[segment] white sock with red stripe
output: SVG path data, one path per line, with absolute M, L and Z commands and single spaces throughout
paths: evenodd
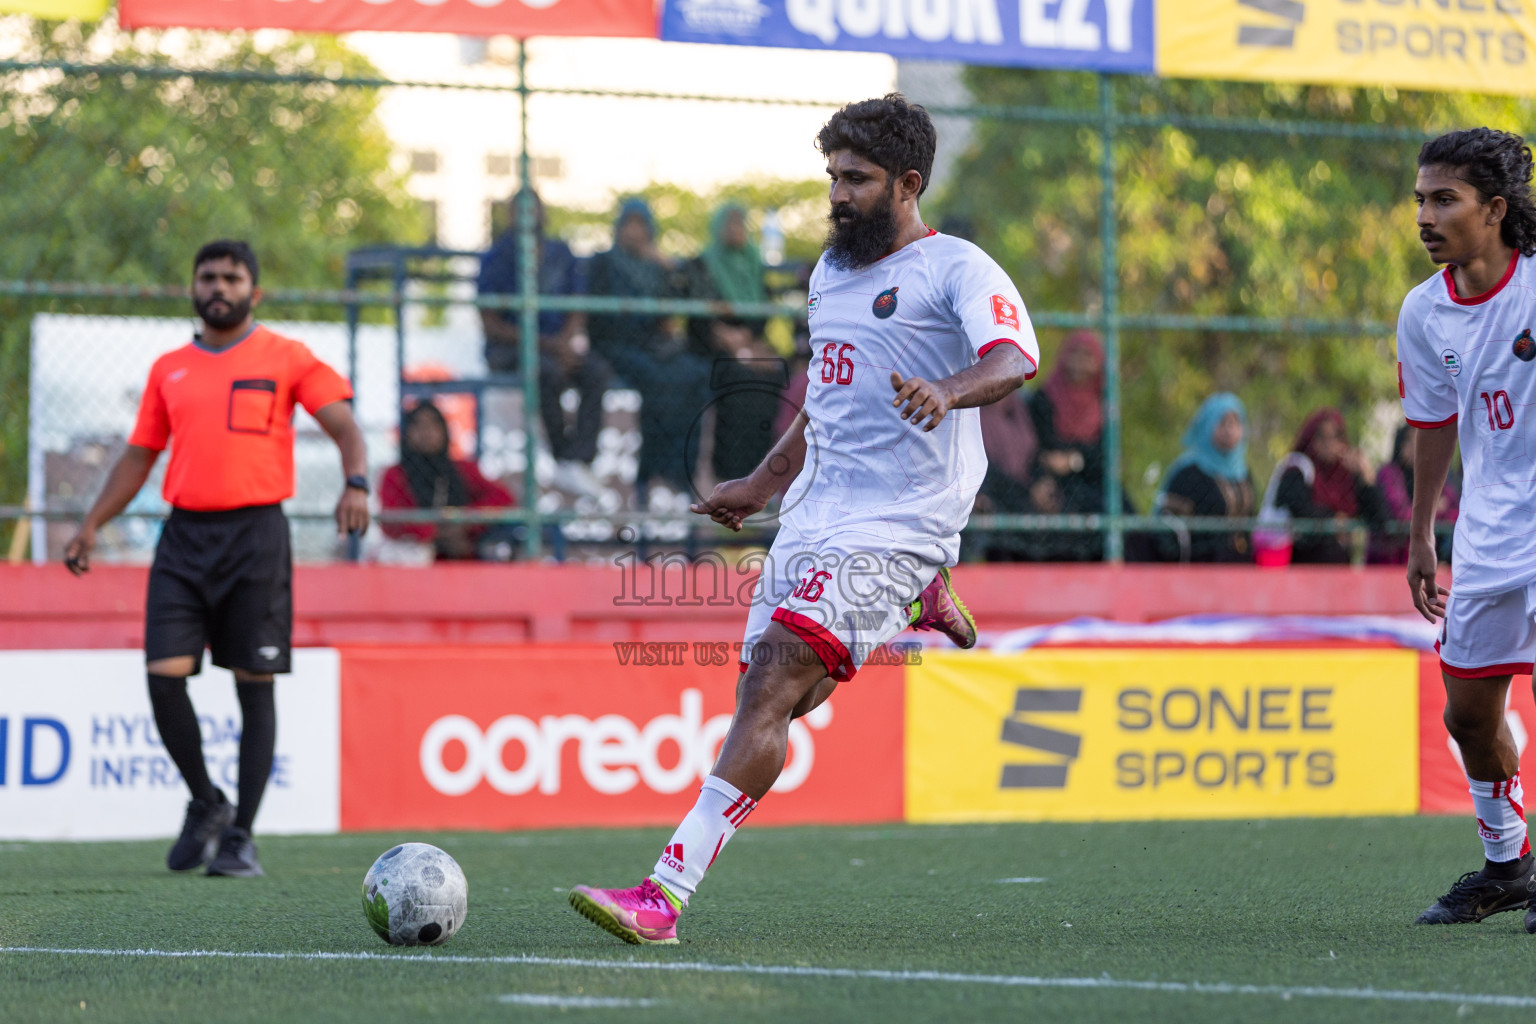
M 685 904 L 725 844 L 756 806 L 756 802 L 722 779 L 711 775 L 703 781 L 696 804 L 678 828 L 657 862 L 651 877 Z
M 1487 861 L 1496 863 L 1506 862 L 1520 858 L 1530 850 L 1523 804 L 1523 794 L 1519 772 L 1510 779 L 1496 782 L 1468 780 Z

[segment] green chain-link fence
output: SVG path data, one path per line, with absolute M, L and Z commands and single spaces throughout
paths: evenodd
M 1432 269 L 1416 250 L 1410 197 L 1416 147 L 1433 131 L 1474 122 L 1518 129 L 1529 107 L 1521 101 L 1354 90 L 1183 82 L 970 68 L 965 82 L 986 104 L 930 108 L 964 137 L 927 210 L 931 223 L 970 235 L 1014 276 L 1042 340 L 1045 378 L 1065 331 L 1095 330 L 1105 351 L 1095 499 L 1072 508 L 985 501 L 971 521 L 972 538 L 1013 535 L 1024 547 L 1036 536 L 1101 538 L 1075 557 L 1137 557 L 1179 558 L 1191 535 L 1252 530 L 1254 518 L 1206 520 L 1146 514 L 1190 412 L 1209 391 L 1236 390 L 1247 403 L 1257 492 L 1309 407 L 1340 404 L 1354 427 L 1380 439 L 1391 429 L 1393 316 L 1403 293 Z M 438 394 L 474 407 L 472 444 L 484 467 L 516 484 L 519 509 L 395 511 L 386 520 L 518 524 L 517 551 L 533 557 L 588 543 L 722 544 L 729 536 L 670 507 L 635 502 L 635 425 L 646 396 L 621 386 L 605 400 L 604 474 L 620 491 L 552 501 L 547 455 L 538 457 L 540 311 L 571 311 L 591 317 L 649 317 L 679 335 L 701 320 L 777 321 L 790 337 L 804 321 L 803 291 L 784 273 L 770 302 L 740 305 L 664 292 L 649 298 L 539 293 L 538 275 L 522 274 L 520 294 L 475 294 L 473 257 L 416 252 L 425 266 L 348 287 L 338 266 L 333 290 L 287 289 L 274 269 L 264 311 L 353 375 L 378 468 L 393 461 L 402 394 Z M 38 526 L 78 518 L 126 435 L 148 360 L 186 335 L 185 289 L 157 261 L 114 253 L 112 279 L 145 279 L 146 284 L 97 284 L 52 273 L 49 260 L 11 254 L 0 275 L 3 472 L 0 518 Z M 742 118 L 774 106 L 803 107 L 808 139 L 837 102 L 537 88 L 521 60 L 515 82 L 401 82 L 337 72 L 126 65 L 34 60 L 0 63 L 12 108 L 4 129 L 33 140 L 67 127 L 94 95 L 130 82 L 233 98 L 272 89 L 327 97 L 415 88 L 503 94 L 521 129 L 520 180 L 531 180 L 528 129 L 541 97 L 583 102 L 594 112 L 619 103 L 740 104 Z M 300 429 L 300 488 L 291 511 L 311 532 L 308 556 L 334 554 L 323 523 L 340 473 L 318 432 Z M 480 364 L 479 310 L 515 314 L 521 346 L 521 373 L 496 375 Z M 537 263 L 532 201 L 523 193 L 518 217 L 521 265 Z M 122 546 L 142 551 L 148 534 L 130 524 L 164 511 L 147 497 L 127 517 Z M 16 110 L 59 81 L 78 88 L 64 101 L 21 117 Z M 87 224 L 57 235 L 55 244 L 135 246 L 133 237 L 90 238 Z M 1360 523 L 1291 523 L 1294 533 L 1358 532 Z M 409 380 L 413 362 L 445 363 L 448 380 Z M 185 175 L 233 174 L 184 152 L 179 166 Z M 303 197 L 304 182 L 269 187 L 280 205 Z M 38 555 L 58 546 L 63 524 L 34 538 Z M 682 474 L 698 488 L 712 475 L 691 463 Z M 673 446 L 698 461 L 699 436 Z M 54 197 L 37 195 L 31 203 L 44 217 Z M 787 357 L 785 375 L 805 372 L 803 360 Z M 487 407 L 500 401 L 502 421 L 486 423 Z M 338 232 L 322 211 L 315 230 Z M 92 185 L 57 181 L 60 191 Z

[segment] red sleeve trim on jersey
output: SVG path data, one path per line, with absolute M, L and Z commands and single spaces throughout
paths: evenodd
M 1442 659 L 1441 664 L 1442 670 L 1445 674 L 1457 679 L 1478 679 L 1511 675 L 1531 675 L 1533 671 L 1532 662 L 1518 663 L 1510 663 L 1473 668 L 1464 668 L 1451 665 Z
M 1024 379 L 1033 379 L 1038 371 L 1038 366 L 1036 362 L 1028 353 L 1023 350 L 1021 345 L 1014 339 L 1003 338 L 991 341 L 982 346 L 978 351 L 978 359 L 984 357 L 987 353 L 1000 344 L 1013 344 L 1029 362 L 1031 368 Z
M 1453 276 L 1449 266 L 1443 271 L 1443 275 L 1449 295 L 1452 301 L 1460 305 L 1476 305 L 1481 304 L 1493 298 L 1505 287 L 1512 278 L 1517 266 L 1521 253 L 1516 249 L 1503 276 L 1491 289 L 1477 296 L 1466 298 L 1458 297 Z
M 846 647 L 840 639 L 810 618 L 797 612 L 779 607 L 773 612 L 772 620 L 780 623 L 807 643 L 822 660 L 831 678 L 838 682 L 848 681 L 856 674 L 857 668 L 853 665 Z
M 1406 422 L 1411 426 L 1421 429 L 1436 429 L 1451 425 L 1456 422 L 1458 418 L 1456 413 L 1447 418 L 1439 422 L 1420 421 L 1409 418 Z

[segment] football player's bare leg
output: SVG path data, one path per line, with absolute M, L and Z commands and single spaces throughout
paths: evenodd
M 731 784 L 754 800 L 761 800 L 777 779 L 787 759 L 789 726 L 792 719 L 809 712 L 829 696 L 836 683 L 828 677 L 825 666 L 802 639 L 777 622 L 771 622 L 758 642 L 775 654 L 763 664 L 752 663 L 738 681 L 736 708 L 732 722 L 711 774 Z
M 1511 676 L 1476 679 L 1465 679 L 1443 675 L 1447 697 L 1443 717 L 1448 732 L 1459 748 L 1467 775 L 1471 780 L 1493 782 L 1510 779 L 1519 768 L 1519 754 L 1505 716 L 1506 698 Z
M 1519 775 L 1519 753 L 1504 712 L 1511 676 L 1476 679 L 1462 679 L 1444 675 L 1447 697 L 1443 720 L 1461 752 L 1486 860 L 1484 872 L 1501 879 L 1515 878 L 1530 870 L 1525 855 L 1529 848 L 1523 789 Z
M 790 723 L 826 700 L 836 686 L 821 661 L 803 640 L 778 623 L 770 623 L 758 642 L 774 655 L 762 664 L 754 663 L 738 678 L 737 703 L 732 722 L 710 775 L 702 782 L 696 804 L 669 840 L 648 882 L 630 893 L 586 893 L 586 900 L 630 901 L 649 915 L 657 906 L 655 893 L 664 893 L 676 912 L 693 895 L 707 870 L 777 779 L 787 759 Z M 659 883 L 660 889 L 646 889 L 650 883 Z

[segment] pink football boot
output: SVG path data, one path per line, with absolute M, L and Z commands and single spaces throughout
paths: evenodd
M 940 567 L 935 577 L 915 602 L 908 606 L 911 628 L 922 630 L 935 630 L 944 634 L 963 650 L 973 648 L 977 640 L 977 629 L 973 618 L 954 590 L 948 568 Z
M 647 877 L 638 887 L 626 889 L 602 889 L 579 885 L 572 889 L 568 901 L 576 911 L 601 928 L 631 944 L 677 944 L 676 925 L 681 909 L 655 881 Z

